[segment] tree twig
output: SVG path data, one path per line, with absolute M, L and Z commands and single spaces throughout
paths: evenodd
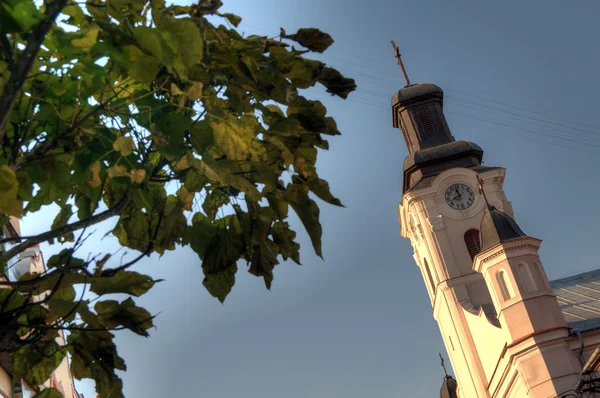
M 47 34 L 60 12 L 67 4 L 68 0 L 56 0 L 47 6 L 45 18 L 34 27 L 28 38 L 27 44 L 16 63 L 16 68 L 5 85 L 0 100 L 0 143 L 4 142 L 5 128 L 6 122 L 8 121 L 15 101 L 20 92 L 37 54 Z
M 93 225 L 103 221 L 116 215 L 129 203 L 130 199 L 124 196 L 115 206 L 93 216 L 87 218 L 38 235 L 24 241 L 3 253 L 2 258 L 7 261 L 28 248 L 32 246 L 58 237 L 83 228 L 89 225 Z

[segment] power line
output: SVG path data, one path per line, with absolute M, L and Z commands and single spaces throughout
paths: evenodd
M 600 145 L 591 144 L 545 133 L 523 128 L 516 126 L 488 120 L 459 112 L 453 111 L 447 113 L 450 115 L 456 115 L 475 120 L 480 122 L 492 124 L 507 128 L 520 130 L 526 132 L 535 134 L 544 137 L 553 138 L 575 144 L 583 145 L 587 147 L 591 146 L 600 148 Z M 538 139 L 529 138 L 522 135 L 510 134 L 518 138 L 554 146 L 565 149 L 565 145 L 552 142 L 546 139 L 541 141 Z M 471 126 L 460 123 L 462 125 L 469 128 L 476 129 L 479 131 L 490 132 L 497 134 L 503 135 L 507 134 L 495 130 L 491 130 L 487 128 L 483 129 L 479 127 Z M 593 151 L 588 149 L 569 146 L 566 146 L 566 148 L 582 152 L 600 155 L 600 152 Z M 388 107 L 371 103 L 368 103 L 348 98 L 346 101 L 354 102 L 384 109 L 388 109 Z
M 570 127 L 555 123 L 546 121 L 536 118 L 531 117 L 514 112 L 503 110 L 469 101 L 464 100 L 453 97 L 449 97 L 452 103 L 456 101 L 464 103 L 473 105 L 494 111 L 512 115 L 518 116 L 522 118 L 531 119 L 537 122 L 542 122 L 550 125 L 555 126 L 563 127 L 569 129 Z M 595 138 L 583 135 L 582 134 L 560 129 L 553 127 L 555 130 L 569 134 L 576 134 L 580 136 L 585 138 L 600 139 L 600 133 L 586 132 L 589 134 L 593 134 L 599 138 Z M 537 124 L 534 122 L 526 121 L 525 119 L 521 121 L 532 124 Z M 480 111 L 490 113 L 489 111 L 483 110 L 478 110 Z M 492 113 L 497 115 L 499 113 Z M 503 116 L 501 113 L 499 116 Z
M 473 119 L 482 122 L 515 129 L 545 137 L 553 138 L 580 145 L 596 147 L 600 148 L 600 145 L 580 141 L 564 137 L 557 136 L 503 123 L 486 120 L 469 115 L 456 112 L 457 115 Z M 512 115 L 533 120 L 551 125 L 579 131 L 590 134 L 600 136 L 600 133 L 585 130 L 574 127 L 552 122 L 537 118 L 473 102 L 454 98 L 455 101 L 460 101 L 473 104 L 477 106 Z M 490 102 L 527 112 L 549 117 L 551 116 L 545 114 L 503 103 L 499 101 L 493 100 L 451 89 L 449 91 Z M 399 84 L 396 80 L 392 81 L 384 78 L 353 70 L 344 66 L 340 67 L 335 68 L 357 74 L 371 80 L 384 84 Z M 375 104 L 358 99 L 348 98 L 347 101 L 353 102 L 374 107 L 387 108 L 381 105 Z M 365 89 L 360 89 L 357 91 L 383 98 L 388 97 L 384 94 L 376 91 Z M 246 26 L 272 35 L 276 37 L 277 33 L 270 31 L 242 22 Z M 600 154 L 600 153 L 580 148 L 567 147 L 567 148 L 595 154 Z M 338 58 L 339 61 L 356 65 L 362 68 L 362 66 L 353 61 L 344 61 Z M 372 63 L 380 67 L 380 64 L 371 60 L 359 58 Z M 546 140 L 546 144 L 553 145 L 557 145 Z M 329 53 L 325 57 L 335 58 Z M 597 128 L 594 126 L 585 125 L 592 128 Z M 566 133 L 570 133 L 568 131 L 558 130 Z M 517 136 L 518 138 L 526 139 L 525 137 Z M 583 123 L 573 122 L 577 124 L 584 125 Z M 344 52 L 338 51 L 338 53 L 345 54 Z M 387 72 L 381 74 L 388 75 Z M 353 59 L 357 58 L 354 54 Z
M 357 63 L 357 59 L 370 63 L 378 68 L 378 72 L 388 76 L 393 76 L 387 72 L 382 70 L 380 63 L 356 54 L 351 54 L 335 49 L 335 53 L 352 58 L 349 60 L 345 60 L 335 57 L 330 53 L 324 54 L 325 58 L 330 57 L 346 64 L 350 63 L 364 69 L 364 65 Z M 446 91 L 454 92 L 460 95 L 466 95 L 472 98 L 477 98 L 481 100 L 499 104 L 499 105 L 532 113 L 537 115 L 551 118 L 557 120 L 561 119 L 545 113 L 519 107 L 496 100 L 475 95 L 470 93 L 466 93 L 455 89 L 450 88 Z M 571 126 L 566 126 L 558 123 L 554 123 L 559 126 L 591 134 L 600 136 L 598 131 L 598 126 L 591 125 L 572 120 L 565 120 L 574 124 L 591 128 L 597 131 L 590 131 Z M 345 69 L 352 73 L 357 73 L 365 77 L 375 79 L 383 83 L 390 83 L 397 84 L 396 78 L 392 81 L 374 77 L 360 72 L 354 71 L 345 67 L 336 67 L 339 69 Z M 241 22 L 250 28 L 256 29 L 277 37 L 278 33 L 273 32 Z M 510 101 L 518 102 L 529 105 L 528 103 L 511 97 Z M 554 124 L 545 120 L 535 119 L 545 123 Z M 577 115 L 570 115 L 577 117 Z
M 548 124 L 582 132 L 600 137 L 600 132 L 596 131 L 591 131 L 572 126 L 568 126 L 560 123 L 553 122 L 538 118 L 509 111 L 503 109 L 493 108 L 506 113 L 520 116 Z M 559 120 L 560 119 L 546 114 L 508 104 L 498 101 L 462 92 L 452 89 L 447 89 L 446 91 L 454 92 L 463 95 L 498 104 L 507 107 L 517 109 L 524 112 L 528 112 Z M 394 83 L 390 80 L 353 70 L 344 66 L 337 68 L 351 73 L 355 73 L 366 78 L 382 84 L 390 84 Z M 597 126 L 588 125 L 574 121 L 566 120 L 569 122 L 586 126 L 598 130 Z M 482 107 L 486 105 L 478 105 Z M 492 107 L 486 106 L 486 107 L 490 108 Z M 456 100 L 465 101 L 458 99 Z
M 523 131 L 532 133 L 537 135 L 549 137 L 569 142 L 576 143 L 582 145 L 595 147 L 600 148 L 600 145 L 597 145 L 585 142 L 578 141 L 563 137 L 551 135 L 549 134 L 536 131 L 506 124 L 482 119 L 458 112 L 453 112 L 453 113 L 469 118 L 481 121 L 483 122 L 497 125 L 511 128 Z
M 568 129 L 572 127 L 552 122 L 549 122 L 544 120 L 526 115 L 497 108 L 471 101 L 461 99 L 451 96 L 447 96 L 447 99 L 450 99 L 449 103 L 453 103 L 456 101 L 474 105 L 485 109 L 478 109 L 478 111 L 492 114 L 498 116 L 505 116 L 497 112 L 517 116 L 521 118 L 534 120 L 535 122 L 517 119 L 515 120 L 536 125 L 535 121 L 545 123 L 551 126 L 558 126 L 553 128 L 556 130 L 568 134 L 574 134 L 587 139 L 598 139 L 598 138 L 586 136 L 579 133 L 576 133 L 569 130 L 564 130 L 556 127 L 562 127 Z M 389 97 L 376 91 L 358 88 L 357 92 L 361 92 L 378 97 L 386 98 Z M 600 138 L 600 133 L 594 132 L 589 132 L 582 130 L 588 134 L 592 134 Z M 488 109 L 494 112 L 484 110 Z M 460 106 L 460 104 L 455 104 Z M 558 138 L 560 137 L 552 136 Z M 583 144 L 585 143 L 579 142 Z M 586 141 L 585 145 L 587 145 Z

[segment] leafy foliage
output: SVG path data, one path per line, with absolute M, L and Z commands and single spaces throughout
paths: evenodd
M 250 273 L 263 279 L 267 289 L 272 286 L 274 269 L 281 259 L 300 263 L 300 247 L 287 221 L 290 207 L 302 221 L 317 254 L 322 257 L 319 209 L 310 192 L 329 204 L 343 206 L 316 171 L 318 150 L 330 147 L 323 137 L 341 134 L 321 102 L 303 97 L 302 90 L 320 84 L 331 94 L 345 99 L 356 85 L 336 70 L 304 56 L 308 51 L 323 52 L 333 43 L 332 37 L 316 29 L 301 29 L 292 35 L 282 32 L 279 39 L 252 35 L 244 37 L 234 29 L 242 20 L 234 14 L 220 14 L 220 0 L 201 0 L 192 6 L 167 6 L 163 0 L 90 0 L 84 4 L 69 0 L 53 0 L 42 3 L 31 0 L 6 0 L 0 6 L 0 159 L 0 213 L 5 224 L 10 217 L 22 217 L 52 203 L 59 207 L 50 231 L 20 241 L 1 256 L 4 264 L 34 244 L 57 241 L 69 247 L 47 261 L 47 272 L 0 282 L 11 289 L 0 289 L 0 350 L 12 352 L 15 374 L 35 388 L 42 383 L 69 353 L 72 373 L 76 378 L 93 378 L 101 397 L 122 397 L 122 382 L 115 372 L 126 368 L 114 345 L 112 330 L 128 329 L 145 337 L 153 324 L 149 311 L 137 306 L 131 296 L 141 297 L 158 281 L 127 269 L 146 255 L 174 250 L 179 246 L 190 246 L 199 256 L 205 276 L 203 286 L 222 303 L 234 286 L 240 260 L 247 261 Z M 113 217 L 116 223 L 112 232 L 122 246 L 139 251 L 139 257 L 120 265 L 108 254 L 85 260 L 74 256 L 84 240 L 87 227 Z M 114 294 L 127 295 L 123 302 L 102 296 Z M 38 397 L 54 397 L 56 392 L 46 388 Z M 224 24 L 215 25 L 210 17 L 221 16 Z M 296 50 L 291 41 L 308 50 Z

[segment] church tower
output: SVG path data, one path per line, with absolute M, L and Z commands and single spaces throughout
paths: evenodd
M 402 236 L 410 239 L 414 252 L 414 259 L 421 272 L 432 306 L 433 316 L 437 322 L 458 382 L 457 396 L 463 398 L 490 397 L 553 397 L 577 383 L 581 366 L 577 356 L 567 344 L 568 328 L 537 253 L 542 241 L 525 235 L 514 220 L 513 209 L 503 190 L 505 168 L 481 166 L 483 151 L 477 144 L 454 139 L 443 113 L 443 90 L 432 84 L 408 84 L 392 97 L 393 126 L 400 129 L 408 150 L 404 163 L 402 197 L 398 210 Z

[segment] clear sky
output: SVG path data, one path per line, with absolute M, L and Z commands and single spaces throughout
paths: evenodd
M 600 233 L 600 213 L 597 205 L 600 194 L 600 111 L 599 2 L 585 1 L 568 3 L 554 0 L 485 2 L 472 1 L 240 0 L 225 0 L 224 9 L 245 18 L 239 29 L 247 33 L 277 35 L 280 26 L 291 32 L 300 27 L 317 27 L 331 34 L 336 42 L 322 58 L 356 80 L 359 88 L 347 101 L 327 97 L 321 89 L 315 94 L 336 118 L 343 135 L 330 140 L 331 151 L 320 153 L 318 169 L 347 207 L 342 209 L 321 203 L 325 262 L 315 256 L 297 218 L 292 220 L 302 245 L 302 266 L 284 262 L 276 268 L 272 291 L 266 291 L 262 281 L 245 272 L 242 263 L 234 290 L 223 306 L 203 289 L 200 260 L 187 248 L 148 260 L 138 270 L 167 279 L 139 301 L 159 317 L 149 340 L 123 331 L 117 339 L 129 369 L 124 377 L 126 397 L 287 398 L 358 398 L 437 397 L 444 372 L 439 366 L 438 351 L 446 355 L 418 267 L 414 263 L 410 243 L 399 236 L 397 207 L 401 194 L 402 163 L 407 151 L 399 131 L 392 128 L 390 98 L 404 84 L 389 43 L 393 38 L 400 47 L 411 81 L 435 83 L 445 89 L 445 112 L 454 137 L 478 143 L 484 150 L 485 165 L 507 167 L 505 190 L 514 207 L 516 220 L 526 233 L 543 240 L 541 258 L 550 280 L 600 267 L 596 247 Z M 28 217 L 22 227 L 24 236 L 39 230 L 47 223 L 39 217 Z M 95 396 L 90 383 L 78 384 L 87 398 Z M 53 246 L 44 249 L 46 258 L 60 248 Z M 115 244 L 107 238 L 103 248 Z M 100 226 L 99 237 L 109 228 Z

